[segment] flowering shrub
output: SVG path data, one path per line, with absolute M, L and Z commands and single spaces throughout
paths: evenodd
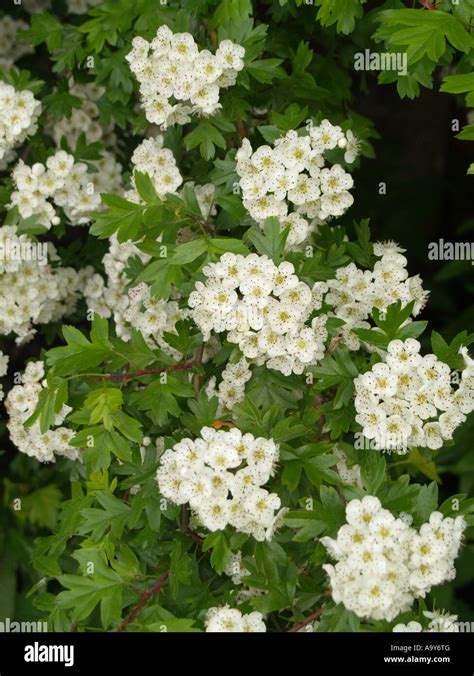
M 126 57 L 132 71 L 139 82 L 142 103 L 148 121 L 166 127 L 173 124 L 185 124 L 191 121 L 191 112 L 210 116 L 222 107 L 219 101 L 219 87 L 228 87 L 235 84 L 238 72 L 242 70 L 244 63 L 242 59 L 246 49 L 228 40 L 223 40 L 214 56 L 207 50 L 200 51 L 192 35 L 188 33 L 174 33 L 165 25 L 159 28 L 151 43 L 140 37 L 135 37 L 132 42 L 132 49 Z M 171 97 L 177 101 L 189 101 L 190 107 L 176 102 L 174 106 L 168 102 Z
M 474 52 L 471 9 L 448 3 L 412 8 L 396 2 L 364 14 L 364 2 L 219 0 L 171 2 L 78 0 L 25 2 L 0 18 L 2 35 L 18 31 L 18 41 L 0 46 L 0 148 L 2 224 L 0 228 L 0 394 L 6 414 L 0 553 L 9 548 L 7 574 L 0 566 L 0 585 L 12 593 L 0 601 L 0 618 L 16 614 L 48 621 L 49 630 L 229 632 L 453 631 L 468 612 L 456 590 L 472 578 L 474 509 L 473 453 L 469 446 L 474 405 L 474 369 L 467 313 L 456 318 L 440 295 L 456 272 L 449 270 L 427 284 L 416 269 L 418 232 L 403 226 L 405 194 L 397 195 L 397 238 L 373 216 L 374 185 L 363 172 L 392 153 L 351 90 L 352 84 L 379 91 L 373 73 L 360 75 L 350 59 L 365 40 L 406 57 L 406 72 L 381 71 L 377 83 L 403 108 L 397 96 L 414 98 L 440 73 L 443 92 L 472 99 L 474 83 L 468 68 Z M 430 312 L 443 307 L 445 337 L 428 325 L 443 326 Z M 471 123 L 457 136 L 473 139 Z M 18 599 L 12 582 L 20 569 Z
M 0 160 L 4 159 L 13 148 L 21 143 L 29 136 L 33 135 L 37 129 L 37 120 L 41 110 L 41 103 L 34 98 L 33 94 L 29 91 L 18 91 L 12 85 L 0 80 L 0 103 L 2 110 L 2 118 L 0 132 Z

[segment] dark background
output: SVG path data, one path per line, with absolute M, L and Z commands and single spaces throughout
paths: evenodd
M 428 244 L 441 238 L 447 241 L 474 241 L 474 220 L 472 216 L 472 200 L 474 193 L 474 178 L 466 174 L 469 164 L 474 160 L 471 143 L 455 139 L 457 131 L 452 131 L 453 120 L 459 120 L 459 129 L 466 123 L 466 112 L 454 96 L 423 89 L 417 99 L 400 99 L 394 86 L 370 86 L 369 92 L 354 91 L 353 108 L 373 121 L 381 139 L 372 141 L 376 154 L 375 160 L 364 160 L 355 177 L 354 204 L 350 211 L 353 218 L 370 218 L 374 238 L 397 240 L 406 251 L 410 275 L 420 274 L 424 282 L 424 287 L 431 290 L 430 300 L 422 315 L 433 328 L 450 338 L 463 329 L 474 332 L 474 268 L 469 261 L 459 262 L 433 261 L 428 259 Z M 387 195 L 379 195 L 379 184 L 382 180 L 387 186 Z

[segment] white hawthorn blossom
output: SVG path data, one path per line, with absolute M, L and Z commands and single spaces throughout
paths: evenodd
M 18 20 L 13 18 L 7 14 L 0 18 L 0 67 L 10 69 L 17 60 L 26 55 L 34 52 L 34 48 L 25 41 L 18 39 L 17 35 L 18 31 L 23 31 L 28 29 L 28 24 L 22 20 Z
M 36 132 L 38 127 L 37 122 L 42 109 L 42 105 L 29 90 L 17 90 L 11 85 L 0 79 L 0 108 L 1 112 L 0 121 L 0 160 L 28 137 L 32 135 Z
M 374 441 L 376 448 L 403 454 L 416 445 L 436 450 L 442 447 L 445 440 L 451 440 L 456 429 L 466 418 L 466 414 L 474 409 L 474 389 L 470 380 L 474 371 L 473 366 L 467 366 L 462 372 L 459 386 L 455 389 L 450 368 L 433 354 L 422 356 L 420 352 L 420 342 L 410 338 L 404 341 L 396 340 L 390 342 L 383 363 L 377 363 L 368 371 L 358 376 L 354 381 L 356 394 L 355 398 L 356 420 L 362 427 L 364 436 Z
M 157 31 L 156 35 L 151 42 L 137 36 L 132 40 L 132 48 L 126 57 L 132 72 L 140 84 L 140 91 L 142 103 L 148 121 L 165 128 L 174 124 L 182 125 L 190 121 L 193 112 L 205 117 L 213 114 L 222 106 L 219 102 L 221 88 L 225 88 L 235 84 L 238 73 L 244 66 L 245 49 L 229 40 L 223 40 L 214 54 L 207 50 L 200 51 L 192 35 L 188 33 L 174 33 L 164 24 Z
M 142 173 L 148 174 L 158 195 L 163 196 L 167 193 L 175 193 L 183 181 L 172 152 L 168 149 L 163 147 L 163 139 L 161 135 L 156 137 L 144 140 L 135 150 L 131 158 L 133 169 Z M 140 198 L 135 189 L 133 177 L 132 178 L 132 190 L 126 193 L 126 197 L 132 201 L 139 202 Z
M 222 415 L 224 411 L 232 410 L 234 405 L 243 401 L 245 394 L 245 385 L 251 377 L 251 372 L 249 362 L 243 357 L 237 362 L 233 363 L 229 362 L 221 373 L 221 381 L 216 389 L 216 380 L 215 376 L 211 377 L 206 386 L 206 393 L 208 397 L 216 396 L 219 402 L 218 415 Z
M 207 612 L 206 623 L 206 632 L 217 633 L 222 633 L 226 632 L 233 633 L 244 633 L 249 632 L 258 633 L 266 632 L 266 626 L 263 620 L 263 616 L 260 612 L 256 611 L 247 614 L 243 614 L 239 609 L 224 606 L 220 607 L 209 608 Z
M 414 302 L 412 316 L 417 316 L 426 304 L 429 293 L 423 290 L 419 276 L 409 277 L 406 267 L 408 262 L 402 254 L 403 250 L 394 243 L 390 242 L 374 243 L 374 254 L 381 259 L 375 263 L 373 270 L 360 270 L 354 262 L 338 269 L 334 279 L 330 279 L 321 286 L 326 293 L 323 300 L 332 306 L 332 310 L 329 314 L 345 321 L 341 334 L 349 350 L 358 350 L 362 342 L 352 330 L 362 328 L 371 328 L 368 319 L 374 309 L 379 310 L 383 316 L 388 306 L 399 300 L 405 305 Z M 407 322 L 412 320 L 408 317 Z
M 330 124 L 328 120 L 324 120 L 318 127 L 311 127 L 309 133 L 305 130 L 291 130 L 274 141 L 273 146 L 263 145 L 253 151 L 249 139 L 244 139 L 237 153 L 236 171 L 239 176 L 244 205 L 252 217 L 259 223 L 272 216 L 279 218 L 283 228 L 288 229 L 287 248 L 296 248 L 305 241 L 318 224 L 333 216 L 340 216 L 353 204 L 353 198 L 349 191 L 353 186 L 353 177 L 337 164 L 330 167 L 325 166 L 324 152 L 335 147 L 340 139 L 346 139 L 341 128 Z
M 398 623 L 393 627 L 392 632 L 401 633 L 401 632 L 408 633 L 428 632 L 459 633 L 459 627 L 458 616 L 442 611 L 423 611 L 423 616 L 429 620 L 428 628 L 423 628 L 423 625 L 417 621 L 410 621 L 406 624 L 402 623 Z
M 85 282 L 85 278 L 90 274 L 90 268 L 83 268 L 78 271 L 71 267 L 62 267 L 58 264 L 59 258 L 52 243 L 35 243 L 25 234 L 17 235 L 17 226 L 0 226 L 0 335 L 16 334 L 16 343 L 26 343 L 36 332 L 34 326 L 60 320 L 74 310 Z
M 47 118 L 46 129 L 53 138 L 59 150 L 61 138 L 65 137 L 70 147 L 75 147 L 80 134 L 84 133 L 86 142 L 90 143 L 101 141 L 109 148 L 117 141 L 113 132 L 114 126 L 112 122 L 105 125 L 100 122 L 98 102 L 105 93 L 105 88 L 93 82 L 80 83 L 75 81 L 71 78 L 68 83 L 69 89 L 69 94 L 81 100 L 81 106 L 72 108 L 70 117 L 64 117 L 59 120 L 52 118 Z
M 280 498 L 274 493 L 270 493 L 263 487 L 274 473 L 280 450 L 272 439 L 256 438 L 251 433 L 243 434 L 236 428 L 226 431 L 203 427 L 197 440 L 185 438 L 161 455 L 157 478 L 160 494 L 178 505 L 188 503 L 202 525 L 210 531 L 222 530 L 229 524 L 239 531 L 253 536 L 256 540 L 263 541 L 268 538 L 267 531 L 272 524 L 276 513 L 280 506 Z
M 31 167 L 20 160 L 14 169 L 12 175 L 15 189 L 11 196 L 11 206 L 17 206 L 20 214 L 24 219 L 36 215 L 39 223 L 50 229 L 52 225 L 59 225 L 60 219 L 54 207 L 62 207 L 69 222 L 73 225 L 79 225 L 89 222 L 91 218 L 91 213 L 99 208 L 101 204 L 100 194 L 96 192 L 92 176 L 86 164 L 81 162 L 75 162 L 74 157 L 63 150 L 59 150 L 47 159 L 46 164 L 36 163 Z
M 0 378 L 4 377 L 7 373 L 9 360 L 9 356 L 0 351 Z M 0 401 L 2 401 L 4 397 L 3 386 L 4 385 L 0 384 Z
M 312 318 L 310 325 L 306 324 L 312 312 L 321 307 L 317 283 L 311 288 L 299 280 L 291 263 L 283 262 L 277 267 L 269 258 L 255 254 L 245 256 L 226 253 L 216 263 L 210 264 L 204 268 L 206 282 L 197 282 L 188 302 L 192 309 L 191 316 L 207 340 L 213 330 L 218 333 L 227 331 L 227 340 L 238 345 L 246 359 L 279 371 L 286 375 L 293 373 L 303 373 L 307 366 L 317 363 L 324 356 L 324 344 L 327 336 L 325 315 Z
M 439 512 L 433 512 L 427 522 L 418 531 L 401 518 L 384 509 L 376 496 L 365 496 L 362 500 L 352 499 L 346 506 L 346 524 L 340 528 L 335 539 L 328 537 L 321 538 L 322 543 L 337 563 L 322 565 L 329 576 L 333 599 L 363 618 L 391 621 L 401 613 L 409 610 L 416 598 L 424 598 L 431 588 L 455 577 L 454 562 L 458 554 L 466 523 L 463 517 L 445 517 Z
M 48 386 L 44 378 L 44 363 L 40 361 L 28 363 L 21 377 L 21 384 L 16 385 L 9 391 L 5 401 L 5 406 L 9 417 L 7 425 L 11 439 L 19 451 L 44 463 L 55 462 L 58 456 L 63 456 L 71 460 L 82 460 L 82 450 L 71 445 L 71 441 L 75 435 L 74 431 L 64 425 L 65 418 L 73 409 L 65 403 L 55 416 L 53 428 L 42 434 L 40 428 L 40 423 L 37 419 L 29 428 L 23 425 L 36 409 L 40 393 Z

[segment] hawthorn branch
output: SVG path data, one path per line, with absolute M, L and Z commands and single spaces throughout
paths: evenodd
M 189 537 L 200 546 L 203 542 L 203 539 L 198 536 L 190 527 L 189 523 L 190 517 L 190 510 L 188 504 L 183 504 L 181 508 L 181 515 L 180 530 Z
M 193 379 L 193 383 L 194 395 L 197 399 L 200 389 L 201 385 L 201 379 L 199 373 L 195 373 Z M 198 348 L 196 352 L 195 361 L 194 359 L 195 365 L 202 365 L 203 354 L 205 345 L 203 342 Z
M 215 236 L 215 229 L 212 223 L 205 219 L 200 218 L 194 214 L 188 213 L 188 217 L 202 229 L 204 235 L 208 235 Z
M 186 533 L 189 529 L 189 508 L 187 504 L 183 504 L 181 507 L 181 519 L 180 528 L 182 532 Z
M 292 626 L 288 631 L 288 633 L 292 633 L 297 632 L 313 621 L 317 619 L 323 613 L 324 609 L 325 608 L 322 608 L 309 616 L 303 621 Z
M 430 10 L 435 11 L 437 10 L 436 6 L 427 0 L 418 0 L 419 4 L 423 6 L 425 8 Z
M 142 593 L 142 597 L 132 610 L 127 617 L 119 626 L 117 630 L 118 633 L 123 632 L 126 628 L 126 627 L 132 623 L 140 611 L 152 596 L 159 593 L 169 577 L 170 573 L 166 571 L 148 591 Z
M 28 160 L 32 149 L 30 144 L 27 144 L 21 153 L 20 158 L 26 163 Z
M 326 352 L 326 354 L 330 355 L 335 349 L 339 343 L 342 339 L 342 336 L 335 336 L 331 341 L 331 342 Z
M 318 421 L 319 433 L 319 439 L 326 439 L 329 437 L 324 434 L 323 430 L 325 421 L 324 416 L 322 412 L 320 412 L 320 416 Z M 314 402 L 314 406 L 318 411 L 323 403 L 323 398 L 322 394 L 318 394 L 315 398 Z
M 149 369 L 120 374 L 103 374 L 97 379 L 114 380 L 126 380 L 142 376 L 156 374 L 161 374 L 159 373 L 174 371 L 190 369 L 200 364 L 200 361 L 195 360 L 191 361 L 155 369 Z
M 191 528 L 187 528 L 185 532 L 191 539 L 199 545 L 203 545 L 202 544 L 204 540 L 195 533 Z
M 234 124 L 241 140 L 245 139 L 246 137 L 246 130 L 244 125 L 241 119 L 237 117 Z

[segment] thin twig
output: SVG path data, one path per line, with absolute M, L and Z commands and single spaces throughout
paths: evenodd
M 189 516 L 190 516 L 188 504 L 183 504 L 181 507 L 181 519 L 180 528 L 182 532 L 186 533 L 189 528 Z
M 292 626 L 288 631 L 288 633 L 292 633 L 297 632 L 316 619 L 323 613 L 324 609 L 325 608 L 322 608 L 306 618 L 305 620 Z
M 339 343 L 342 339 L 342 336 L 335 336 L 332 340 L 327 350 L 326 354 L 330 355 L 335 349 Z
M 241 140 L 245 139 L 246 137 L 246 130 L 244 125 L 241 119 L 237 117 L 234 123 L 237 131 Z
M 181 517 L 180 530 L 187 535 L 194 541 L 198 544 L 201 545 L 203 541 L 189 526 L 190 516 L 190 510 L 188 504 L 183 504 L 181 510 Z
M 185 532 L 189 537 L 197 543 L 197 544 L 202 545 L 202 544 L 204 540 L 201 538 L 193 531 L 189 528 L 187 528 Z
M 335 488 L 338 495 L 339 499 L 341 503 L 344 507 L 347 505 L 347 501 L 344 496 L 342 492 L 340 487 L 336 485 Z
M 204 235 L 211 235 L 211 236 L 215 235 L 215 229 L 213 225 L 210 221 L 200 218 L 194 214 L 188 213 L 187 216 L 200 227 Z
M 425 8 L 430 10 L 435 11 L 437 10 L 436 6 L 427 0 L 418 0 L 419 4 L 423 6 Z
M 322 440 L 328 438 L 326 434 L 325 436 L 323 431 L 325 419 L 322 412 L 320 412 L 320 416 L 318 421 L 319 433 L 319 439 Z M 317 394 L 314 401 L 314 406 L 318 411 L 323 403 L 323 399 L 322 394 Z
M 20 158 L 26 163 L 29 158 L 29 156 L 31 152 L 31 144 L 27 144 L 24 148 L 21 153 Z
M 127 617 L 120 625 L 117 630 L 117 632 L 123 632 L 128 625 L 131 624 L 138 614 L 143 607 L 153 595 L 159 593 L 162 587 L 167 580 L 170 574 L 168 571 L 161 576 L 151 589 L 143 593 L 141 599 L 135 606 Z
M 199 393 L 201 385 L 201 379 L 199 373 L 195 373 L 193 378 L 193 382 L 194 396 L 197 397 Z M 195 361 L 195 365 L 199 365 L 202 364 L 203 353 L 205 344 L 203 342 L 198 348 L 196 352 Z

